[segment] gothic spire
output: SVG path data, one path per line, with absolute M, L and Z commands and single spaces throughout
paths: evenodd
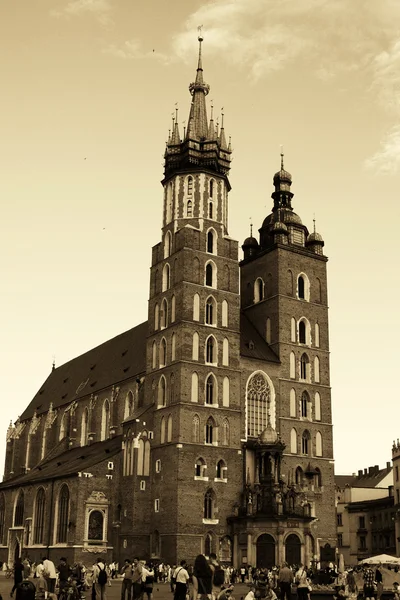
M 202 57 L 201 53 L 202 49 L 202 43 L 203 39 L 200 35 L 198 38 L 199 44 L 199 49 L 198 64 L 195 82 L 191 83 L 189 87 L 189 90 L 193 97 L 189 120 L 192 121 L 192 129 L 195 136 L 201 140 L 206 139 L 208 131 L 206 105 L 205 97 L 209 92 L 209 85 L 205 83 L 203 78 Z

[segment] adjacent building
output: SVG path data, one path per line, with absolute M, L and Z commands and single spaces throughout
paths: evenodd
M 166 146 L 162 201 L 162 236 L 152 250 L 147 321 L 53 370 L 15 424 L 8 429 L 4 482 L 0 486 L 0 559 L 11 561 L 17 554 L 28 554 L 35 559 L 44 554 L 87 562 L 99 554 L 110 560 L 136 555 L 173 562 L 215 550 L 224 563 L 269 566 L 287 560 L 291 563 L 309 562 L 337 546 L 329 354 L 327 264 L 322 237 L 314 230 L 310 232 L 293 208 L 292 177 L 282 162 L 273 178 L 272 209 L 260 225 L 258 240 L 252 235 L 243 242 L 243 259 L 238 262 L 238 244 L 228 232 L 231 148 L 222 122 L 220 128 L 207 113 L 208 84 L 204 82 L 200 39 L 196 78 L 190 85 L 191 102 L 187 129 L 181 135 L 175 118 Z

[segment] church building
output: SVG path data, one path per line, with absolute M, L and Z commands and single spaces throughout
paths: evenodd
M 330 386 L 326 259 L 322 236 L 309 231 L 293 208 L 292 177 L 283 164 L 273 177 L 272 210 L 260 225 L 259 238 L 249 237 L 242 243 L 243 258 L 240 262 L 238 243 L 228 234 L 231 148 L 223 128 L 207 117 L 208 84 L 204 82 L 200 39 L 196 80 L 190 84 L 191 104 L 187 128 L 181 136 L 176 118 L 166 146 L 163 187 L 161 240 L 152 248 L 148 320 L 53 370 L 22 414 L 8 429 L 4 480 L 0 485 L 0 560 L 11 562 L 19 555 L 36 560 L 48 554 L 55 562 L 64 555 L 70 563 L 79 560 L 90 565 L 98 555 L 109 561 L 135 556 L 174 563 L 184 558 L 192 562 L 197 554 L 216 552 L 223 564 L 269 566 L 284 562 L 309 564 L 336 549 L 335 493 Z

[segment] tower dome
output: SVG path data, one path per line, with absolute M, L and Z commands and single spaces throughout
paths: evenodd
M 321 235 L 316 231 L 315 224 L 315 218 L 314 220 L 314 231 L 307 236 L 306 243 L 306 247 L 317 254 L 323 255 L 323 251 L 324 241 Z
M 258 252 L 259 248 L 259 244 L 256 238 L 253 237 L 252 232 L 253 225 L 251 223 L 250 228 L 250 236 L 244 240 L 242 247 L 242 249 L 244 253 L 244 259 L 249 258 L 247 257 L 253 256 Z
M 271 228 L 272 233 L 277 234 L 283 233 L 284 234 L 288 234 L 288 229 L 284 222 L 280 221 L 275 221 L 277 222 L 273 223 L 272 230 Z
M 267 424 L 267 425 L 263 431 L 261 433 L 258 438 L 258 443 L 261 445 L 272 445 L 276 444 L 279 440 L 279 437 L 276 431 L 272 426 L 269 420 Z

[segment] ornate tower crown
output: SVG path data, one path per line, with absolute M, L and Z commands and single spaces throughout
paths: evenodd
M 206 98 L 211 87 L 204 82 L 202 62 L 202 46 L 203 38 L 198 36 L 199 48 L 198 63 L 195 81 L 189 84 L 189 88 L 192 98 L 187 128 L 181 140 L 176 116 L 173 121 L 172 132 L 167 142 L 165 153 L 165 162 L 164 173 L 166 179 L 178 171 L 209 170 L 224 176 L 229 175 L 231 148 L 226 140 L 222 113 L 221 127 L 215 126 L 212 112 L 210 122 L 207 117 Z

